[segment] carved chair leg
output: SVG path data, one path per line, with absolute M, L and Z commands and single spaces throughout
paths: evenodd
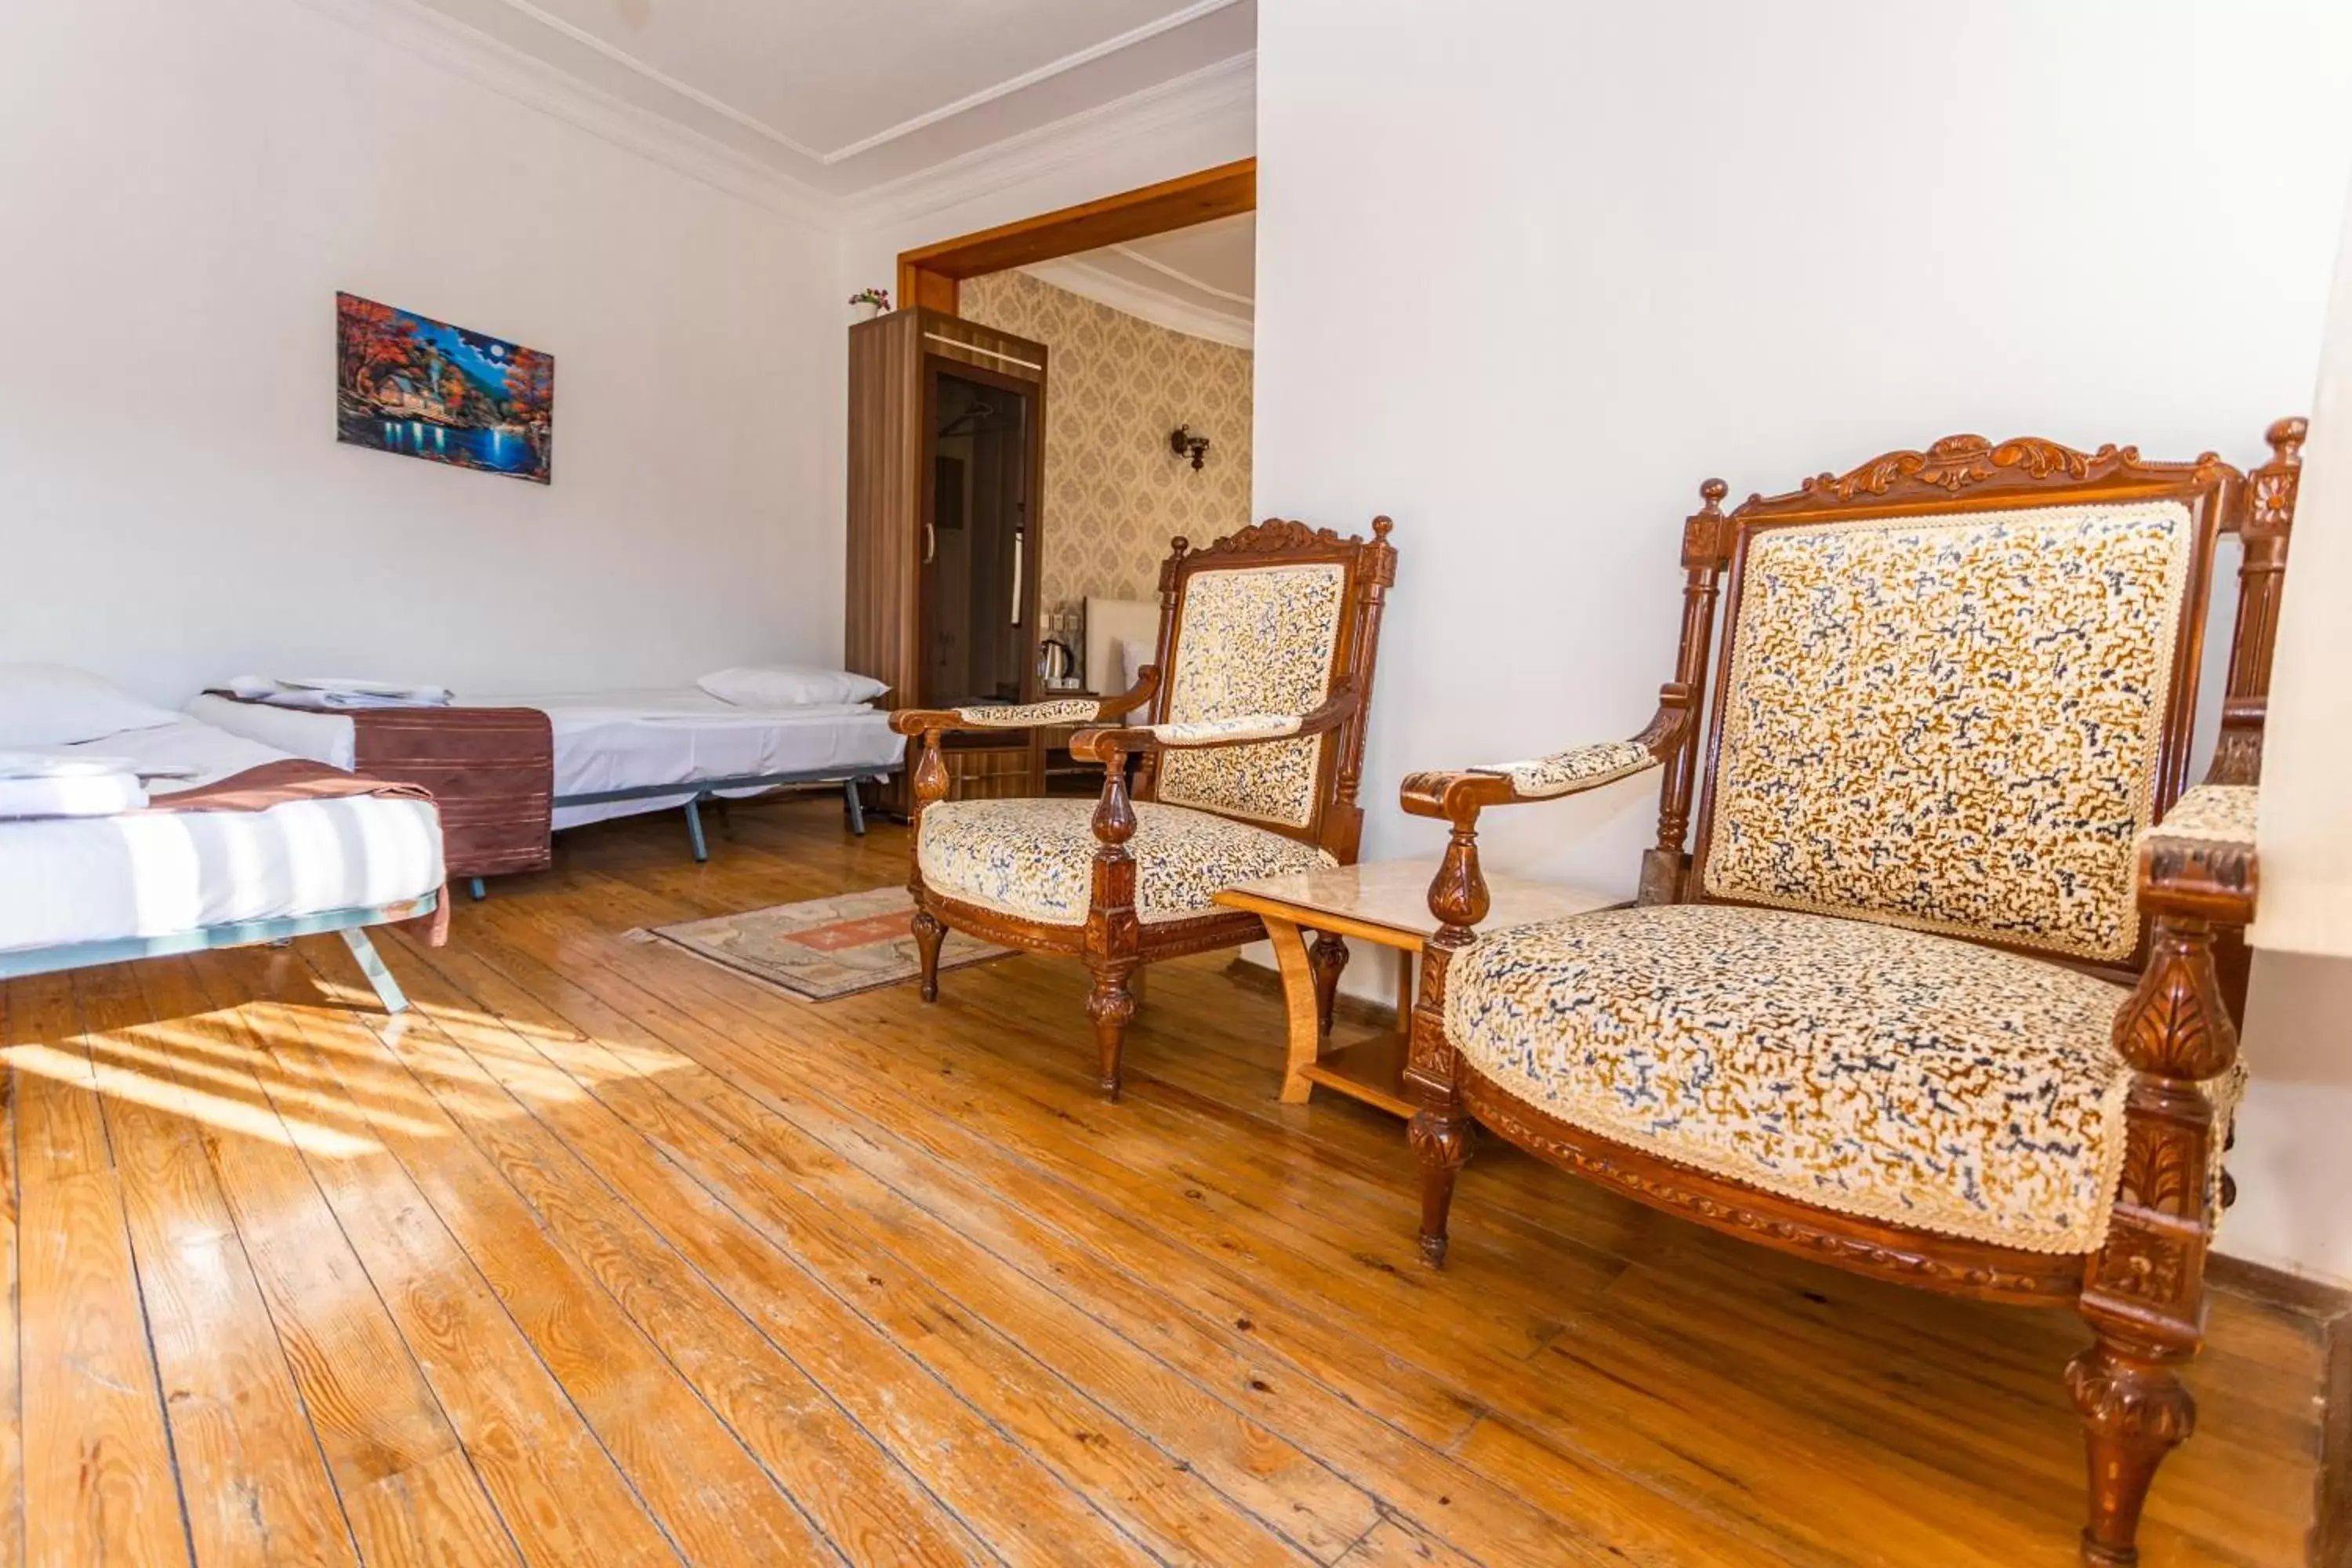
M 2094 1568 L 2124 1568 L 2139 1561 L 2135 1539 L 2144 1503 L 2159 1464 L 2194 1428 L 2195 1403 L 2169 1365 L 2100 1330 L 2098 1341 L 2069 1363 L 2065 1382 L 2085 1427 L 2090 1498 L 2089 1519 L 2081 1542 L 2081 1561 Z
M 1474 941 L 1470 927 L 1486 912 L 1487 892 L 1477 868 L 1473 819 L 1457 819 L 1430 894 L 1430 909 L 1442 923 L 1423 949 L 1420 995 L 1412 1012 L 1405 1084 L 1416 1108 L 1408 1126 L 1408 1142 L 1419 1159 L 1422 1173 L 1422 1216 L 1418 1240 L 1422 1258 L 1432 1268 L 1443 1268 L 1448 1243 L 1448 1218 L 1458 1171 L 1468 1156 L 1472 1122 L 1460 1089 L 1458 1055 L 1446 1035 L 1444 1019 L 1450 964 L 1454 953 Z
M 920 994 L 923 1003 L 936 1003 L 939 993 L 939 963 L 946 927 L 928 910 L 919 906 L 913 917 L 912 929 L 918 945 L 920 966 Z
M 1115 961 L 1099 963 L 1089 961 L 1094 981 L 1087 1001 L 1087 1010 L 1095 1028 L 1098 1055 L 1097 1087 L 1108 1100 L 1117 1100 L 1121 1089 L 1121 1055 L 1125 1030 L 1138 1008 L 1128 985 L 1135 964 Z
M 1443 1114 L 1424 1107 L 1414 1114 L 1408 1126 L 1409 1142 L 1420 1159 L 1422 1176 L 1422 1214 L 1418 1242 L 1422 1258 L 1433 1268 L 1443 1268 L 1448 1246 L 1448 1220 L 1458 1173 L 1468 1155 L 1469 1121 L 1465 1116 Z
M 1320 1033 L 1328 1037 L 1331 1031 L 1339 982 L 1349 958 L 1349 951 L 1344 940 L 1331 932 L 1319 932 L 1308 952 L 1314 978 Z

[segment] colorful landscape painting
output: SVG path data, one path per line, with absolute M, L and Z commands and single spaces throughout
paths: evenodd
M 338 438 L 346 443 L 547 483 L 551 481 L 553 357 L 548 354 L 346 293 L 338 292 Z

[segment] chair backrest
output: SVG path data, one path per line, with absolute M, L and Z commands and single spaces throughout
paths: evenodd
M 2239 524 L 2253 488 L 2211 453 L 2189 463 L 2144 463 L 2131 447 L 2085 454 L 2047 441 L 1955 437 L 1720 513 L 1716 484 L 1685 531 L 1686 592 L 1681 680 L 1694 703 L 1706 680 L 1717 581 L 1728 574 L 1711 721 L 1666 768 L 1658 843 L 1678 859 L 1695 778 L 1700 788 L 1695 857 L 1667 891 L 1645 876 L 1645 895 L 1785 908 L 1889 923 L 2119 969 L 2138 965 L 2146 939 L 2135 901 L 2136 837 L 2185 787 L 2215 535 Z M 2256 753 L 2276 574 L 2242 589 L 2241 647 L 2256 618 L 2261 671 L 2252 715 Z M 2232 705 L 2243 721 L 2246 683 L 2232 668 Z M 2293 465 L 2300 421 L 2273 465 Z
M 1344 862 L 1355 858 L 1363 816 L 1357 801 L 1382 602 L 1396 568 L 1389 519 L 1374 519 L 1370 541 L 1273 519 L 1196 550 L 1179 537 L 1161 569 L 1161 613 L 1157 655 L 1163 679 L 1150 710 L 1151 722 L 1200 722 L 1258 713 L 1299 714 L 1318 707 L 1342 684 L 1353 684 L 1353 710 L 1339 729 L 1324 735 L 1163 754 L 1139 795 L 1238 818 L 1326 847 Z

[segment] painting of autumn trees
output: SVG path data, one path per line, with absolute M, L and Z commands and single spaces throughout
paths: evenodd
M 553 356 L 347 293 L 338 293 L 338 437 L 345 443 L 548 483 L 551 479 Z

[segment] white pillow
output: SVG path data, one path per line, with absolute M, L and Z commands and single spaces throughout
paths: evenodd
M 733 668 L 704 675 L 696 684 L 708 694 L 736 706 L 764 710 L 869 701 L 889 689 L 885 682 L 843 670 L 788 665 Z
M 142 702 L 100 679 L 83 670 L 50 664 L 0 664 L 0 749 L 21 750 L 83 743 L 130 731 L 147 730 L 179 721 L 184 715 Z

